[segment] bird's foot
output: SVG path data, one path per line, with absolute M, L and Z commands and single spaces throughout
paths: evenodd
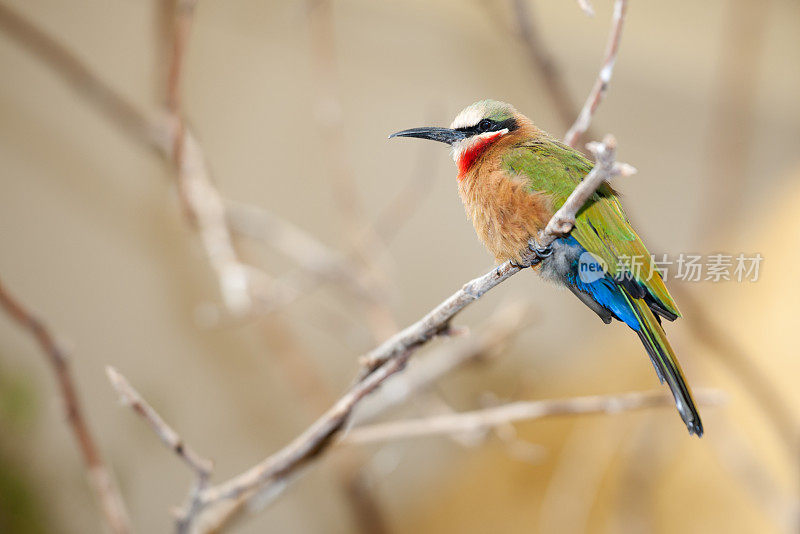
M 550 245 L 542 247 L 538 243 L 534 237 L 528 243 L 528 250 L 533 254 L 535 259 L 532 263 L 533 264 L 541 262 L 544 259 L 552 255 L 553 251 L 552 246 Z

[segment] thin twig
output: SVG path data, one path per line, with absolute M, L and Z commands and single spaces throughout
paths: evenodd
M 144 418 L 156 434 L 166 446 L 182 459 L 195 473 L 200 478 L 207 479 L 213 467 L 213 463 L 199 455 L 183 441 L 176 431 L 170 427 L 152 407 L 130 384 L 125 377 L 110 365 L 106 370 L 109 381 L 118 394 L 122 403 Z
M 407 352 L 398 356 L 357 384 L 334 404 L 329 410 L 298 437 L 280 451 L 243 473 L 229 480 L 204 491 L 202 495 L 203 504 L 207 506 L 214 502 L 235 497 L 271 481 L 280 481 L 294 470 L 302 466 L 317 456 L 330 445 L 332 438 L 343 428 L 355 406 L 388 378 L 403 368 L 411 353 Z
M 292 325 L 288 324 L 280 314 L 259 322 L 264 340 L 269 346 L 275 362 L 292 385 L 297 397 L 309 414 L 316 415 L 325 411 L 336 398 L 327 383 L 323 374 L 317 369 L 302 343 L 302 339 L 293 332 Z M 361 467 L 365 462 L 361 451 L 353 449 L 336 456 L 332 465 L 333 473 L 351 511 L 354 521 L 364 534 L 380 534 L 387 531 L 376 497 L 365 489 L 365 482 L 361 474 Z M 203 529 L 212 532 L 231 527 L 236 521 L 261 508 L 270 500 L 270 495 L 280 493 L 276 488 L 267 488 L 264 492 L 254 491 L 240 495 L 227 506 L 218 506 L 203 520 Z
M 547 93 L 561 121 L 566 125 L 572 124 L 575 116 L 576 105 L 557 63 L 542 40 L 529 10 L 529 0 L 513 0 L 513 5 L 520 38 L 524 45 L 532 66 L 541 78 Z M 587 127 L 586 135 L 590 140 L 593 136 Z
M 596 14 L 590 0 L 577 0 L 578 5 L 587 16 L 592 17 Z
M 564 142 L 572 147 L 577 144 L 580 137 L 589 127 L 593 116 L 610 84 L 622 34 L 623 25 L 627 8 L 627 0 L 616 0 L 614 7 L 611 30 L 609 36 L 603 63 L 595 83 L 588 97 L 575 122 L 565 135 Z
M 188 128 L 179 126 L 177 130 L 182 132 L 183 142 L 177 141 L 182 148 L 176 156 L 175 163 L 178 170 L 178 183 L 191 219 L 195 224 L 209 262 L 217 277 L 220 291 L 227 309 L 235 315 L 247 314 L 253 306 L 251 275 L 256 269 L 241 262 L 234 247 L 230 229 L 227 224 L 225 207 L 221 195 L 211 181 L 201 147 L 192 133 Z
M 236 315 L 246 314 L 252 309 L 253 301 L 249 274 L 252 269 L 241 262 L 234 247 L 232 234 L 227 222 L 225 205 L 219 192 L 212 182 L 203 151 L 196 138 L 187 126 L 182 105 L 181 85 L 187 47 L 197 0 L 181 0 L 177 2 L 174 19 L 173 43 L 167 83 L 167 106 L 170 122 L 173 126 L 171 133 L 172 159 L 176 169 L 178 189 L 185 210 L 191 222 L 195 225 L 208 260 L 217 277 L 221 296 L 228 311 Z
M 375 443 L 435 435 L 457 434 L 485 430 L 505 423 L 565 415 L 596 414 L 609 414 L 660 407 L 672 406 L 673 402 L 672 397 L 660 391 L 648 391 L 611 395 L 591 396 L 533 401 L 523 401 L 510 403 L 495 407 L 472 411 L 362 426 L 351 429 L 338 443 L 347 445 L 356 444 Z M 698 390 L 696 396 L 699 403 L 707 405 L 715 405 L 720 403 L 722 399 L 720 392 L 713 390 Z
M 130 408 L 144 419 L 163 443 L 179 457 L 195 474 L 196 480 L 192 488 L 184 510 L 179 517 L 188 516 L 198 507 L 200 492 L 206 487 L 213 468 L 213 462 L 200 456 L 191 447 L 187 445 L 176 431 L 166 423 L 163 419 L 130 384 L 125 377 L 109 365 L 106 370 L 109 381 L 119 396 L 122 403 Z M 189 531 L 189 525 L 179 521 L 178 532 L 183 533 Z
M 173 4 L 175 10 L 172 16 L 173 29 L 172 27 L 171 57 L 168 70 L 166 100 L 167 109 L 172 113 L 178 115 L 182 112 L 182 93 L 181 88 L 186 52 L 197 0 L 175 0 L 166 3 Z
M 392 378 L 381 389 L 360 405 L 353 419 L 353 425 L 363 425 L 395 407 L 403 404 L 415 395 L 429 390 L 443 377 L 471 363 L 484 361 L 503 351 L 504 347 L 528 324 L 529 306 L 523 303 L 517 302 L 502 307 L 492 314 L 484 328 L 464 338 L 463 342 L 449 343 L 428 351 L 425 355 L 415 360 L 405 372 Z
M 25 307 L 22 303 L 14 298 L 0 281 L 0 305 L 19 326 L 29 331 L 47 357 L 57 379 L 67 418 L 67 422 L 80 451 L 87 469 L 89 481 L 106 521 L 112 532 L 119 534 L 129 533 L 131 529 L 129 517 L 119 491 L 90 430 L 83 411 L 65 350 L 59 345 L 45 324 Z

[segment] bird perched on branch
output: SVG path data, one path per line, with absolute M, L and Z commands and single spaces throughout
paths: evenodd
M 690 433 L 702 436 L 703 427 L 693 398 L 674 352 L 661 325 L 661 319 L 674 321 L 680 314 L 659 273 L 653 268 L 651 256 L 624 213 L 618 195 L 608 184 L 603 184 L 578 213 L 574 227 L 568 236 L 557 239 L 548 247 L 538 248 L 535 238 L 581 180 L 591 171 L 593 164 L 581 153 L 540 130 L 526 117 L 506 103 L 484 99 L 460 112 L 449 128 L 425 127 L 396 132 L 389 137 L 414 137 L 439 141 L 450 145 L 458 171 L 458 186 L 460 197 L 480 239 L 499 262 L 510 260 L 519 264 L 532 250 L 539 257 L 535 267 L 544 278 L 566 287 L 606 323 L 617 318 L 637 333 L 651 359 L 660 380 L 669 385 L 679 412 Z

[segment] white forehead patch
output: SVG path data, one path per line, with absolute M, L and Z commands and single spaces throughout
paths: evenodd
M 459 113 L 450 126 L 451 129 L 464 128 L 474 126 L 485 116 L 487 109 L 483 103 L 477 103 L 466 108 Z

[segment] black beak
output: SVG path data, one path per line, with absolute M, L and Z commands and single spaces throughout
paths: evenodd
M 388 138 L 399 137 L 413 137 L 432 140 L 442 142 L 448 144 L 452 144 L 466 138 L 466 134 L 462 131 L 445 128 L 433 127 L 424 127 L 420 128 L 414 128 L 405 130 L 391 134 Z

